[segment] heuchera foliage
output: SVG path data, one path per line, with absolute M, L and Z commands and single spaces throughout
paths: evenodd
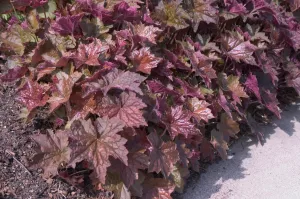
M 63 166 L 75 167 L 78 162 L 87 161 L 92 172 L 90 176 L 94 184 L 113 192 L 115 197 L 124 199 L 133 196 L 145 199 L 156 198 L 171 198 L 170 194 L 175 190 L 182 192 L 185 180 L 189 174 L 189 168 L 199 171 L 199 161 L 212 161 L 218 154 L 226 160 L 228 144 L 240 132 L 242 124 L 248 126 L 252 133 L 262 139 L 260 132 L 256 132 L 255 125 L 256 120 L 249 108 L 255 103 L 280 119 L 279 98 L 278 93 L 285 89 L 300 93 L 300 31 L 299 18 L 296 14 L 300 6 L 299 1 L 243 0 L 116 0 L 111 1 L 97 0 L 25 0 L 17 1 L 3 0 L 0 5 L 1 18 L 0 25 L 0 44 L 1 58 L 7 61 L 2 67 L 1 80 L 10 82 L 18 80 L 18 101 L 26 107 L 26 111 L 21 115 L 28 121 L 34 117 L 40 107 L 45 107 L 51 119 L 54 123 L 53 128 L 44 134 L 34 135 L 33 139 L 40 145 L 40 151 L 33 159 L 33 167 L 43 167 L 45 178 L 55 176 Z

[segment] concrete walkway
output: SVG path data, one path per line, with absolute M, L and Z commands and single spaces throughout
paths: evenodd
M 200 177 L 192 177 L 184 193 L 176 198 L 185 199 L 276 199 L 300 199 L 300 103 L 289 107 L 282 114 L 282 120 L 275 121 L 273 125 L 261 127 L 262 131 L 266 137 L 266 142 L 264 146 L 256 145 L 246 138 L 243 138 L 232 146 L 229 155 L 229 159 L 209 166 L 206 173 L 200 175 Z

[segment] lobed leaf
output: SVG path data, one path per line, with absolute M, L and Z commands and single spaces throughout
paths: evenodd
M 71 150 L 68 146 L 68 132 L 62 131 L 58 131 L 54 132 L 48 129 L 47 134 L 32 135 L 34 136 L 30 137 L 37 142 L 39 144 L 40 148 L 40 152 L 35 155 L 32 160 L 31 167 L 33 168 L 42 167 L 44 170 L 43 177 L 46 178 L 57 175 L 58 173 L 57 169 L 61 166 L 62 163 L 68 163 L 70 159 Z
M 77 120 L 72 123 L 71 127 L 72 137 L 72 141 L 70 144 L 72 151 L 70 163 L 73 167 L 76 163 L 86 159 L 93 164 L 94 170 L 92 174 L 97 178 L 98 178 L 100 182 L 104 184 L 106 175 L 107 169 L 111 164 L 108 158 L 111 156 L 122 161 L 126 165 L 128 165 L 128 156 L 127 158 L 128 151 L 125 146 L 126 140 L 116 133 L 121 132 L 124 126 L 125 126 L 123 122 L 117 118 L 111 118 L 106 117 L 102 118 L 98 118 L 94 123 L 90 120 Z
M 147 124 L 144 118 L 140 109 L 146 108 L 146 104 L 143 103 L 142 100 L 137 97 L 135 93 L 131 92 L 122 92 L 119 98 L 115 98 L 108 96 L 104 97 L 102 100 L 100 104 L 99 103 L 95 112 L 102 116 L 108 116 L 109 118 L 114 117 L 116 117 L 123 121 L 127 127 L 132 127 L 147 126 Z
M 177 150 L 176 149 L 176 144 L 170 141 L 168 142 L 163 142 L 162 140 L 156 132 L 151 132 L 147 137 L 150 143 L 151 143 L 150 152 L 150 164 L 148 170 L 150 172 L 155 172 L 157 173 L 162 172 L 165 177 L 167 178 L 172 170 L 174 166 L 179 159 L 179 155 Z

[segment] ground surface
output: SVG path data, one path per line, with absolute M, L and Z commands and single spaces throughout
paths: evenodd
M 40 120 L 36 120 L 29 124 L 24 125 L 19 118 L 20 109 L 21 107 L 15 100 L 15 90 L 10 86 L 0 85 L 0 198 L 15 199 L 36 199 L 53 198 L 57 199 L 70 198 L 92 198 L 85 194 L 81 190 L 69 185 L 61 180 L 55 179 L 52 182 L 43 180 L 41 176 L 43 171 L 39 170 L 33 170 L 27 171 L 29 158 L 34 154 L 35 143 L 30 139 L 30 135 L 35 134 L 41 126 L 47 126 L 40 116 Z
M 275 121 L 273 125 L 261 127 L 261 131 L 266 135 L 266 142 L 263 146 L 257 145 L 246 138 L 243 138 L 233 145 L 229 153 L 230 157 L 228 160 L 219 162 L 208 167 L 207 172 L 199 176 L 192 177 L 188 184 L 184 194 L 180 195 L 175 198 L 182 199 L 210 199 L 263 199 L 267 198 L 278 199 L 300 199 L 300 108 L 300 104 L 288 107 L 286 111 L 282 113 L 282 120 Z
M 261 131 L 265 133 L 267 141 L 264 146 L 256 145 L 252 142 L 248 142 L 248 138 L 241 138 L 237 143 L 233 145 L 229 153 L 230 159 L 226 161 L 221 161 L 208 167 L 207 172 L 200 176 L 194 174 L 190 179 L 184 194 L 179 195 L 175 194 L 175 198 L 186 199 L 206 199 L 210 198 L 217 199 L 251 199 L 280 198 L 296 199 L 300 198 L 300 109 L 300 105 L 295 105 L 288 108 L 288 110 L 282 114 L 282 120 L 276 121 L 273 126 L 262 127 Z M 51 182 L 47 182 L 41 178 L 42 170 L 33 170 L 27 171 L 29 158 L 34 154 L 35 143 L 30 139 L 30 135 L 36 134 L 40 127 L 47 125 L 40 115 L 38 121 L 25 125 L 18 118 L 21 106 L 15 100 L 15 90 L 10 86 L 0 85 L 0 198 L 12 199 L 17 198 L 27 199 L 50 198 L 93 198 L 78 189 L 60 180 L 55 179 Z

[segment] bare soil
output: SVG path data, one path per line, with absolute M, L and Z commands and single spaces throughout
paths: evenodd
M 42 178 L 42 169 L 33 170 L 28 168 L 28 163 L 35 152 L 36 145 L 30 137 L 32 135 L 38 132 L 42 128 L 47 127 L 47 121 L 41 116 L 37 117 L 30 124 L 25 124 L 19 117 L 20 111 L 22 106 L 15 100 L 16 93 L 12 85 L 1 84 L 0 87 L 0 199 L 16 199 L 20 198 L 24 199 L 55 198 L 105 198 L 102 194 L 88 193 L 82 189 L 80 189 L 69 184 L 60 179 L 47 180 L 47 181 Z

